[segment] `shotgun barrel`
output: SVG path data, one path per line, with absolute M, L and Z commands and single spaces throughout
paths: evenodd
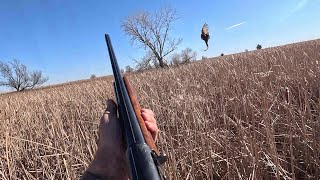
M 105 34 L 105 38 L 108 50 L 113 71 L 114 79 L 114 89 L 117 103 L 118 107 L 119 117 L 122 119 L 124 128 L 124 135 L 126 143 L 126 154 L 129 170 L 129 175 L 131 180 L 161 180 L 165 179 L 165 178 L 161 171 L 160 166 L 162 164 L 166 161 L 167 157 L 163 154 L 159 152 L 154 141 L 151 136 L 150 132 L 146 128 L 140 112 L 140 106 L 127 77 L 123 77 L 120 71 L 114 51 L 111 42 L 109 35 Z

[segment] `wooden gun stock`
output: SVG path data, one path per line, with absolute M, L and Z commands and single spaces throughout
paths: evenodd
M 160 156 L 160 153 L 151 134 L 148 130 L 141 114 L 141 108 L 139 102 L 135 93 L 126 75 L 125 77 L 124 75 L 123 79 L 129 96 L 135 113 L 143 135 L 147 145 L 159 156 Z
M 161 180 L 166 179 L 164 175 L 161 171 L 160 165 L 164 163 L 167 159 L 167 156 L 164 154 L 159 152 L 158 148 L 157 148 L 150 132 L 148 131 L 144 121 L 141 115 L 141 109 L 139 103 L 135 94 L 127 78 L 122 75 L 119 68 L 113 48 L 111 42 L 110 37 L 105 33 L 105 37 L 107 45 L 114 77 L 115 80 L 114 83 L 115 94 L 117 99 L 119 115 L 122 118 L 124 130 L 124 135 L 126 143 L 126 156 L 127 160 L 130 179 L 135 180 L 148 180 L 152 179 L 157 180 Z

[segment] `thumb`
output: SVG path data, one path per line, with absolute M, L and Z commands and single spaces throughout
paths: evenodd
M 113 100 L 109 99 L 106 101 L 106 113 L 109 113 L 107 112 L 114 114 L 112 113 L 116 113 L 117 109 L 117 105 Z

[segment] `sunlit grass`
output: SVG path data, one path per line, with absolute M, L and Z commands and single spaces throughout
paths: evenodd
M 174 68 L 151 70 L 146 72 L 128 75 L 143 106 L 154 110 L 161 130 L 158 144 L 170 157 L 164 168 L 168 179 L 320 179 L 320 173 L 320 121 L 320 40 L 297 44 L 205 60 Z M 0 179 L 75 179 L 79 178 L 93 157 L 96 147 L 98 120 L 104 109 L 104 99 L 114 98 L 112 78 L 101 78 L 93 80 L 25 92 L 0 95 Z

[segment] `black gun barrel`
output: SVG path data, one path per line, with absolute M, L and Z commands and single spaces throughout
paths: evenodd
M 131 180 L 159 180 L 164 178 L 160 171 L 158 166 L 154 158 L 152 151 L 145 141 L 139 125 L 125 85 L 123 78 L 120 71 L 114 51 L 111 42 L 109 35 L 105 34 L 105 38 L 107 45 L 114 76 L 114 86 L 118 107 L 119 115 L 123 122 L 124 132 L 127 148 L 126 154 L 128 162 L 129 168 L 129 175 Z

